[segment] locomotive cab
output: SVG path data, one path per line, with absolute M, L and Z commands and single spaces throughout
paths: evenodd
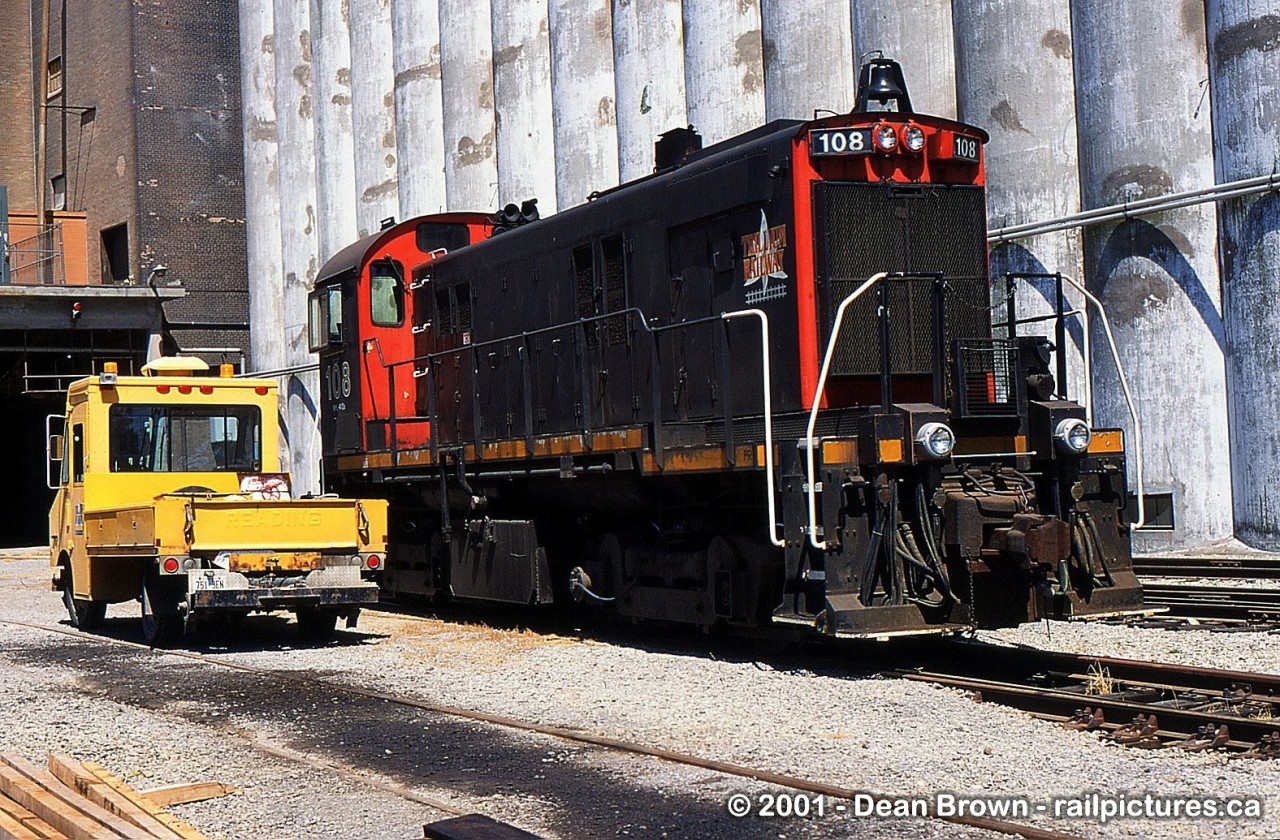
M 405 363 L 414 356 L 414 298 L 409 277 L 415 266 L 489 236 L 492 224 L 487 215 L 456 213 L 422 217 L 389 226 L 343 249 L 323 266 L 309 298 L 308 329 L 310 349 L 319 355 L 322 451 L 325 458 L 425 445 L 429 434 L 427 421 L 416 412 L 411 370 Z

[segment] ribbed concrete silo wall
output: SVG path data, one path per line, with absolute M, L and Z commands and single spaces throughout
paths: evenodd
M 833 5 L 830 0 L 762 0 L 762 40 L 765 83 L 766 113 L 769 120 L 784 118 L 811 119 L 816 108 L 844 114 L 852 109 L 854 98 L 854 73 L 850 21 L 847 16 L 830 14 Z
M 440 39 L 445 181 L 448 209 L 452 211 L 488 210 L 495 207 L 497 200 L 497 164 L 490 0 L 439 0 Z
M 653 148 L 658 134 L 687 124 L 683 27 L 680 0 L 613 0 L 613 34 L 620 178 L 627 181 L 649 174 L 654 168 Z
M 1101 298 L 1112 321 L 1145 430 L 1144 451 L 1148 494 L 1171 494 L 1176 530 L 1139 532 L 1134 543 L 1139 550 L 1200 544 L 1232 535 L 1231 488 L 1224 380 L 1225 337 L 1221 315 L 1214 204 L 1209 203 L 1087 229 L 1086 266 L 1090 287 Z M 1198 3 L 1154 5 L 1140 0 L 1074 0 L 1072 14 L 1082 191 L 1085 207 L 1096 207 L 1201 187 L 1213 183 L 1210 113 L 1200 82 L 1208 76 L 1203 7 Z M 1095 366 L 1097 420 L 1131 429 L 1112 365 Z M 1139 58 L 1142 63 L 1117 71 L 1117 61 Z M 1094 329 L 1095 346 L 1104 347 L 1102 333 Z
M 910 3 L 899 0 L 850 0 L 855 64 L 860 64 L 861 58 L 866 52 L 878 50 L 902 64 L 915 111 L 950 118 L 956 117 L 955 65 L 951 0 L 914 0 Z
M 349 0 L 352 52 L 351 76 L 352 88 L 352 116 L 355 139 L 355 173 L 358 233 L 362 236 L 377 230 L 382 219 L 397 216 L 399 205 L 397 174 L 397 151 L 390 0 Z
M 239 8 L 245 196 L 250 318 L 250 370 L 267 370 L 284 365 L 284 347 L 279 338 L 283 331 L 280 200 L 278 173 L 273 11 L 270 4 L 241 3 Z
M 547 0 L 492 0 L 493 75 L 497 133 L 498 193 L 499 203 L 517 203 L 530 198 L 538 198 L 541 214 L 546 215 L 556 210 L 556 151 L 554 137 L 548 14 Z
M 556 162 L 557 204 L 562 209 L 584 203 L 591 192 L 615 186 L 618 182 L 618 147 L 613 60 L 613 39 L 610 0 L 549 0 L 549 14 L 555 147 L 562 150 Z
M 1069 0 L 954 0 L 956 79 L 959 120 L 985 128 L 992 137 L 985 149 L 989 219 L 992 227 L 1040 222 L 1080 211 L 1070 7 Z M 1059 272 L 1077 281 L 1084 280 L 1080 232 L 1075 229 L 994 245 L 990 258 L 993 280 L 1007 273 L 1048 274 Z M 1026 279 L 1015 281 L 1015 309 L 1019 319 L 1053 314 L 1057 306 L 1054 281 Z M 1066 321 L 1068 374 L 1065 393 L 1076 400 L 1084 400 L 1082 353 L 1084 334 L 1080 319 Z M 1019 334 L 1055 336 L 1053 320 L 1019 327 Z M 1067 287 L 1067 306 L 1083 303 L 1081 296 Z M 996 320 L 1006 319 L 1001 307 Z M 994 288 L 1004 290 L 998 279 Z
M 276 103 L 279 156 L 281 263 L 283 271 L 282 331 L 273 334 L 284 344 L 284 365 L 291 366 L 313 363 L 316 357 L 309 352 L 306 331 L 307 295 L 318 271 L 315 146 L 308 0 L 274 0 Z M 319 491 L 320 452 L 317 419 L 318 374 L 314 371 L 285 377 L 281 385 L 294 487 L 298 492 Z
M 356 238 L 356 204 L 351 106 L 351 54 L 346 0 L 310 0 L 313 105 L 314 112 L 317 190 L 317 238 L 321 264 Z
M 688 119 L 699 131 L 708 145 L 756 127 L 766 120 L 762 33 L 759 0 L 684 0 L 683 9 L 685 41 L 685 73 Z
M 1280 299 L 1277 295 L 1277 281 L 1280 277 L 1280 194 L 1274 193 L 1233 199 L 1221 205 L 1221 253 L 1227 333 L 1231 350 L 1227 361 L 1232 439 L 1233 492 L 1236 530 L 1242 540 L 1263 549 L 1280 550 L 1280 434 L 1280 369 L 1275 348 L 1280 326 Z M 1216 159 L 1219 181 L 1237 180 L 1275 173 L 1280 149 L 1280 50 L 1280 3 L 1275 0 L 1208 0 L 1207 13 Z
M 398 169 L 399 218 L 404 219 L 428 213 L 443 212 L 446 207 L 442 91 L 442 75 L 438 0 L 392 0 L 392 38 L 395 90 L 396 132 Z M 483 19 L 487 29 L 487 13 Z

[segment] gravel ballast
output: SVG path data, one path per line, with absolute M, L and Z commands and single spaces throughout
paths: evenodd
M 1022 821 L 1087 837 L 1280 837 L 1276 776 L 1280 764 L 1205 754 L 1127 749 L 995 705 L 975 703 L 963 693 L 847 670 L 778 670 L 764 663 L 718 656 L 696 642 L 659 648 L 647 643 L 645 628 L 593 638 L 495 627 L 455 620 L 366 611 L 357 631 L 345 631 L 329 646 L 296 648 L 293 627 L 278 618 L 251 618 L 237 635 L 194 642 L 202 652 L 233 662 L 369 687 L 430 702 L 562 726 L 887 795 L 932 800 L 940 793 L 1025 799 L 1049 809 Z M 185 710 L 161 684 L 212 666 L 176 663 L 140 669 L 157 685 L 152 709 L 138 697 L 96 687 L 93 664 L 48 660 L 48 647 L 83 650 L 20 628 L 0 624 L 6 666 L 1 677 L 0 721 L 12 748 L 36 759 L 47 749 L 99 761 L 120 774 L 144 773 L 140 786 L 215 778 L 245 787 L 245 793 L 175 809 L 214 836 L 413 837 L 431 815 L 423 805 L 263 753 L 254 742 L 287 746 L 327 760 L 344 753 L 317 730 L 300 739 L 293 721 L 227 710 L 222 722 L 210 722 L 210 703 L 191 697 Z M 1055 623 L 980 634 L 993 643 L 1280 673 L 1274 636 Z M 682 807 L 722 806 L 732 792 L 745 791 L 756 801 L 770 789 L 738 779 L 652 760 L 643 761 L 542 736 L 506 734 L 524 748 L 545 752 L 546 765 L 567 764 L 585 787 L 616 777 Z M 1257 797 L 1264 800 L 1265 816 L 1253 820 L 1054 819 L 1054 800 L 1095 793 L 1109 796 Z M 945 823 L 838 814 L 829 804 L 825 818 L 746 818 L 735 823 L 707 821 L 698 836 L 829 836 L 938 837 L 995 836 Z M 582 836 L 556 814 L 559 794 L 488 792 L 423 772 L 413 784 L 391 773 L 386 781 L 553 836 Z M 0 617 L 49 624 L 63 619 L 58 595 L 49 591 L 43 561 L 29 557 L 0 562 Z M 108 632 L 124 636 L 132 629 L 137 605 L 111 606 Z M 621 810 L 609 821 L 619 834 L 657 836 Z M 289 816 L 300 814 L 315 822 L 294 827 Z

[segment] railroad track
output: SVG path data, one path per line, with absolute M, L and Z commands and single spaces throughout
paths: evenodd
M 649 757 L 849 802 L 866 791 L 658 747 L 636 743 L 558 726 L 522 720 L 501 715 L 422 701 L 414 698 L 342 683 L 334 680 L 262 668 L 183 650 L 154 650 L 144 645 L 120 639 L 90 634 L 68 628 L 10 619 L 0 619 L 0 624 L 25 628 L 73 638 L 78 641 L 129 648 L 153 655 L 173 656 L 288 684 L 321 688 L 350 696 L 380 701 L 402 707 L 523 732 L 539 734 L 628 754 Z M 981 817 L 932 815 L 933 819 L 1033 840 L 1073 840 L 1073 835 L 1009 821 Z M 344 769 L 298 756 L 300 760 L 324 769 Z M 396 794 L 398 787 L 378 784 L 380 788 Z M 423 802 L 422 798 L 404 790 L 413 801 Z M 295 757 L 280 750 L 280 757 Z
M 1143 582 L 1144 602 L 1149 606 L 1167 608 L 1171 615 L 1214 619 L 1269 620 L 1280 618 L 1280 588 L 1259 588 L 1173 584 L 1159 584 Z
M 1153 576 L 1199 578 L 1235 578 L 1280 579 L 1280 557 L 1236 555 L 1232 556 L 1151 556 L 1134 558 L 1133 563 L 1135 573 L 1141 576 Z
M 956 688 L 980 695 L 982 700 L 1020 709 L 1042 719 L 1062 722 L 1075 728 L 1098 731 L 1122 743 L 1148 748 L 1179 746 L 1189 749 L 1222 749 L 1261 758 L 1280 758 L 1280 676 L 1100 657 L 1089 657 L 1020 649 L 1001 649 L 1001 654 L 949 659 L 944 669 L 923 668 L 888 672 L 893 676 Z

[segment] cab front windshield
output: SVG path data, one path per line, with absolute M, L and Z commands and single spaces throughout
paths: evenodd
M 259 470 L 261 465 L 261 421 L 258 406 L 225 406 L 115 405 L 110 408 L 110 472 L 250 472 Z

